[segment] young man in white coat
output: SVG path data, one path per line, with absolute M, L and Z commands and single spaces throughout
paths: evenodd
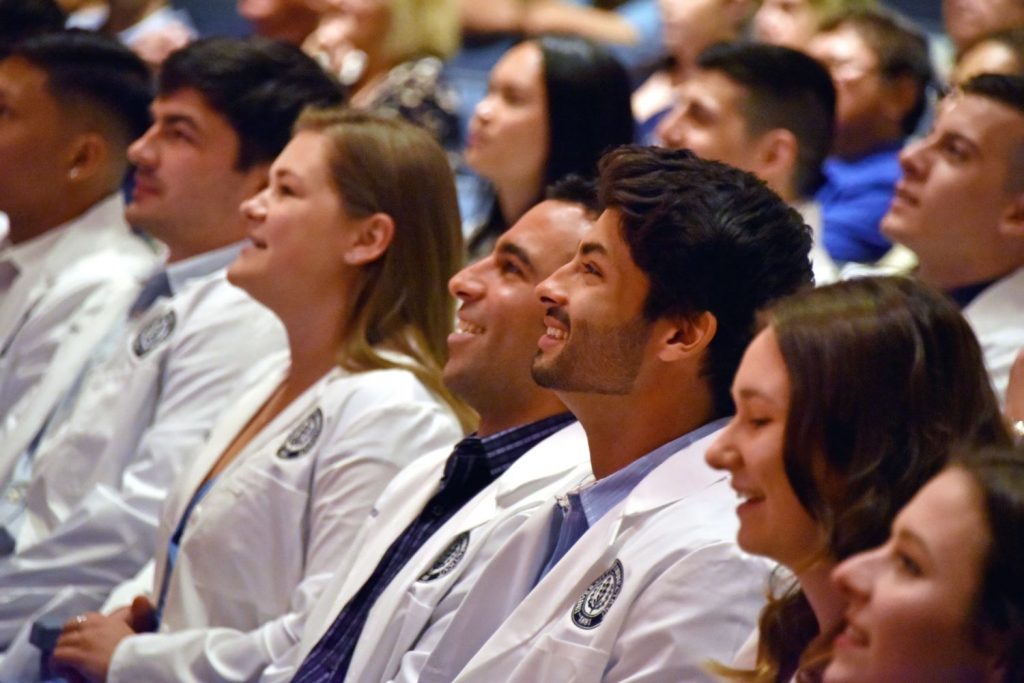
M 496 524 L 543 499 L 545 490 L 567 480 L 578 481 L 590 475 L 582 431 L 554 393 L 535 384 L 530 373 L 535 340 L 542 328 L 543 308 L 533 294 L 536 285 L 570 259 L 580 239 L 597 214 L 594 184 L 572 177 L 553 186 L 547 197 L 500 237 L 490 256 L 464 268 L 450 280 L 449 289 L 461 301 L 457 330 L 449 338 L 449 357 L 444 370 L 445 383 L 480 413 L 480 429 L 455 447 L 419 459 L 400 473 L 375 504 L 374 511 L 361 532 L 358 555 L 350 569 L 341 568 L 308 619 L 300 646 L 272 666 L 263 678 L 269 681 L 373 680 L 384 675 L 392 655 L 401 656 L 450 585 L 472 564 L 484 562 L 478 551 Z M 353 659 L 359 643 L 365 648 Z
M 696 71 L 677 87 L 675 107 L 657 126 L 658 143 L 673 149 L 689 149 L 703 158 L 719 161 L 753 173 L 767 183 L 769 187 L 798 210 L 815 233 L 811 255 L 816 285 L 835 281 L 838 269 L 823 245 L 821 206 L 813 198 L 822 181 L 822 165 L 832 144 L 835 112 L 836 92 L 826 68 L 802 52 L 780 46 L 742 41 L 716 44 L 704 50 L 698 58 Z
M 0 441 L 0 483 L 10 481 L 18 464 L 16 454 L 28 446 L 105 335 L 125 313 L 147 277 L 158 264 L 157 248 L 133 233 L 124 219 L 124 205 L 120 188 L 127 169 L 126 148 L 148 126 L 151 95 L 148 71 L 142 62 L 115 41 L 91 34 L 60 33 L 33 38 L 7 51 L 0 61 L 0 210 L 9 216 L 9 229 L 0 246 Z M 14 490 L 0 504 L 0 525 L 8 526 L 22 491 Z M 14 530 L 0 529 L 0 554 L 10 553 Z
M 32 474 L 27 484 L 27 510 L 15 554 L 0 562 L 0 642 L 7 642 L 20 627 L 24 638 L 34 618 L 46 614 L 55 622 L 100 605 L 109 589 L 134 575 L 153 554 L 154 532 L 163 495 L 254 365 L 286 344 L 280 324 L 271 313 L 226 281 L 223 269 L 239 251 L 246 227 L 238 205 L 266 185 L 268 166 L 290 138 L 292 125 L 304 105 L 338 103 L 341 94 L 335 82 L 298 49 L 263 40 L 210 39 L 193 44 L 169 57 L 160 74 L 152 127 L 130 147 L 129 156 L 138 169 L 127 219 L 167 243 L 169 264 L 146 285 L 120 335 L 110 339 L 108 353 L 83 376 L 79 392 L 54 415 L 32 454 Z M 22 663 L 11 650 L 0 666 L 2 676 Z
M 548 312 L 532 371 L 537 382 L 554 389 L 585 428 L 595 482 L 566 492 L 557 502 L 540 509 L 496 553 L 440 638 L 435 640 L 415 677 L 422 681 L 492 680 L 497 670 L 504 681 L 633 679 L 688 681 L 710 678 L 703 668 L 708 660 L 729 661 L 755 622 L 763 599 L 767 567 L 736 546 L 735 493 L 703 461 L 704 451 L 733 408 L 728 389 L 760 307 L 810 283 L 810 233 L 798 214 L 752 175 L 718 163 L 699 160 L 691 152 L 625 146 L 608 154 L 601 162 L 600 195 L 604 211 L 569 263 L 536 288 Z
M 1003 400 L 1013 359 L 1024 343 L 1024 77 L 986 74 L 969 81 L 940 104 L 932 130 L 926 138 L 908 145 L 899 156 L 903 170 L 891 207 L 882 222 L 882 230 L 889 238 L 913 250 L 919 261 L 918 278 L 948 293 L 961 306 L 981 344 L 986 364 L 998 396 Z

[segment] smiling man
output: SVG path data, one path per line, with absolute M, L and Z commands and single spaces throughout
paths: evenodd
M 708 659 L 728 662 L 752 629 L 762 600 L 766 567 L 740 552 L 735 542 L 734 492 L 702 460 L 706 447 L 733 408 L 728 389 L 760 307 L 810 283 L 810 234 L 799 215 L 751 174 L 680 151 L 625 146 L 608 154 L 601 163 L 600 196 L 605 210 L 580 245 L 573 260 L 538 286 L 537 295 L 546 308 L 545 327 L 532 370 L 537 382 L 552 389 L 576 415 L 586 433 L 595 483 L 564 490 L 557 503 L 541 507 L 499 548 L 422 664 L 419 681 L 490 681 L 499 670 L 503 681 L 636 679 L 693 681 L 710 678 L 704 667 Z
M 79 391 L 64 401 L 22 457 L 30 459 L 29 475 L 15 553 L 0 561 L 0 642 L 9 642 L 20 627 L 24 637 L 35 616 L 47 615 L 59 620 L 99 606 L 109 589 L 135 574 L 152 555 L 157 515 L 168 486 L 205 438 L 213 422 L 254 364 L 284 347 L 284 334 L 275 316 L 226 281 L 223 269 L 240 250 L 246 227 L 238 205 L 265 185 L 268 165 L 289 139 L 292 125 L 304 105 L 339 102 L 338 86 L 298 49 L 263 40 L 241 41 L 217 39 L 197 42 L 170 57 L 160 75 L 151 128 L 129 148 L 129 158 L 137 166 L 136 185 L 126 212 L 129 221 L 167 244 L 169 262 L 144 287 L 129 317 L 112 333 L 77 384 Z M 26 662 L 12 650 L 0 665 L 0 677 L 31 681 L 17 668 Z M 38 670 L 38 651 L 29 655 Z
M 920 279 L 944 291 L 960 304 L 981 344 L 987 368 L 1001 401 L 1004 397 L 1014 356 L 1024 345 L 1024 76 L 979 75 L 942 101 L 929 136 L 906 147 L 900 157 L 903 174 L 890 209 L 881 222 L 884 234 L 914 251 L 918 258 Z
M 419 459 L 398 475 L 379 500 L 361 535 L 361 546 L 350 572 L 341 567 L 305 626 L 303 644 L 269 671 L 264 680 L 317 681 L 390 679 L 420 631 L 458 599 L 451 588 L 469 583 L 488 555 L 481 555 L 480 547 L 493 545 L 563 482 L 578 482 L 589 474 L 581 431 L 556 395 L 531 380 L 531 363 L 544 309 L 533 293 L 537 284 L 569 260 L 593 218 L 596 201 L 593 185 L 571 177 L 553 186 L 547 199 L 526 212 L 520 220 L 500 236 L 490 256 L 463 269 L 450 280 L 449 289 L 461 302 L 456 331 L 448 338 L 449 358 L 444 369 L 445 384 L 480 413 L 480 429 L 454 447 Z

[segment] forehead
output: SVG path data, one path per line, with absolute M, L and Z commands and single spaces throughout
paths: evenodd
M 541 50 L 535 43 L 527 42 L 513 47 L 503 56 L 495 66 L 491 75 L 492 82 L 503 85 L 514 86 L 524 89 L 540 88 L 543 69 L 543 56 Z
M 773 327 L 767 327 L 752 340 L 744 354 L 733 384 L 733 391 L 739 397 L 752 393 L 784 403 L 788 401 L 789 387 L 789 377 L 784 358 L 779 347 L 776 335 Z
M 273 163 L 273 168 L 278 170 L 286 168 L 293 172 L 303 172 L 308 173 L 314 171 L 319 172 L 326 177 L 327 168 L 326 141 L 323 134 L 315 131 L 300 131 L 288 143 Z
M 956 134 L 968 138 L 984 151 L 1006 150 L 1012 142 L 1019 142 L 1024 136 L 1024 115 L 1009 106 L 983 96 L 954 92 L 940 103 L 937 114 L 934 129 L 936 133 Z
M 237 141 L 237 134 L 226 116 L 211 106 L 207 100 L 198 90 L 186 87 L 166 94 L 159 95 L 153 102 L 152 109 L 155 119 L 185 119 L 203 131 L 220 136 L 226 136 Z
M 585 231 L 592 223 L 580 205 L 556 200 L 546 200 L 533 207 L 498 239 L 496 250 L 513 246 L 527 255 L 538 274 L 546 275 L 568 261 Z
M 897 517 L 894 526 L 897 532 L 904 529 L 918 536 L 937 557 L 939 564 L 953 569 L 971 559 L 976 569 L 989 541 L 988 525 L 983 512 L 981 494 L 970 475 L 959 468 L 954 467 L 945 470 L 925 485 Z
M 56 106 L 55 102 L 48 90 L 47 85 L 48 79 L 45 72 L 28 61 L 20 57 L 11 57 L 0 61 L 0 93 L 6 98 L 26 102 L 49 102 Z
M 696 102 L 726 115 L 731 114 L 742 115 L 741 109 L 747 93 L 746 88 L 734 81 L 725 74 L 716 70 L 707 70 L 701 69 L 696 72 L 679 86 L 680 99 Z
M 821 61 L 845 61 L 858 58 L 874 58 L 874 52 L 869 44 L 856 29 L 848 25 L 840 25 L 833 30 L 815 35 L 808 44 L 807 51 L 813 57 Z

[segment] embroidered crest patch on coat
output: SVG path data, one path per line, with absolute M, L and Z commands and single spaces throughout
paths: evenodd
M 277 452 L 278 458 L 289 459 L 297 457 L 309 451 L 315 444 L 321 433 L 323 425 L 323 418 L 322 411 L 318 408 L 292 431 Z
M 441 552 L 429 570 L 419 577 L 419 581 L 428 582 L 436 580 L 448 574 L 455 569 L 465 556 L 469 538 L 468 530 L 457 536 L 447 548 Z
M 623 582 L 623 566 L 617 558 L 610 568 L 596 579 L 584 592 L 574 605 L 571 611 L 571 617 L 574 624 L 581 629 L 588 630 L 595 628 L 601 623 L 620 593 Z

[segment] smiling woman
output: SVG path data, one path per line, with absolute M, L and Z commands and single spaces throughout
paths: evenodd
M 824 673 L 826 683 L 864 683 L 882 681 L 982 681 L 1008 683 L 1024 679 L 1024 595 L 1019 578 L 1024 569 L 1024 450 L 991 450 L 965 456 L 929 482 L 896 518 L 889 540 L 879 548 L 852 557 L 837 568 L 832 579 L 849 600 L 846 628 L 836 640 L 834 660 Z
M 772 557 L 796 577 L 762 612 L 756 654 L 748 650 L 736 662 L 747 669 L 723 672 L 739 680 L 786 681 L 799 672 L 818 673 L 828 660 L 830 639 L 841 622 L 844 598 L 828 580 L 835 563 L 882 542 L 897 511 L 943 466 L 956 443 L 1005 445 L 1009 442 L 974 336 L 952 301 L 914 281 L 897 278 L 865 278 L 804 292 L 781 302 L 767 314 L 768 325 L 747 349 L 732 388 L 738 412 L 706 456 L 710 465 L 729 472 L 740 499 L 738 542 L 746 551 Z
M 449 446 L 461 434 L 456 416 L 468 427 L 472 415 L 440 382 L 454 307 L 443 286 L 460 263 L 461 245 L 453 181 L 443 150 L 424 132 L 405 122 L 352 112 L 309 109 L 300 118 L 295 136 L 271 166 L 269 187 L 243 204 L 251 243 L 229 269 L 229 278 L 280 317 L 288 334 L 289 354 L 253 371 L 254 384 L 233 403 L 169 495 L 162 515 L 152 604 L 145 595 L 113 615 L 90 614 L 68 622 L 53 656 L 60 667 L 92 681 L 166 681 L 255 680 L 268 662 L 296 642 L 298 616 L 315 601 L 328 578 L 352 559 L 355 536 L 372 503 L 399 467 L 429 450 Z

